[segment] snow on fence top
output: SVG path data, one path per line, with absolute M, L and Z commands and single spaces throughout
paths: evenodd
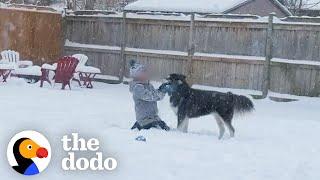
M 7 5 L 1 2 L 0 3 L 0 8 L 3 7 L 7 7 Z
M 132 11 L 151 11 L 174 12 L 184 12 L 189 13 L 193 12 L 202 13 L 222 13 L 227 10 L 236 6 L 248 0 L 222 0 L 224 1 L 218 0 L 139 0 L 130 4 L 125 7 L 125 10 Z
M 197 14 L 195 16 L 195 20 L 198 21 L 218 22 L 235 23 L 264 23 L 264 24 L 268 23 L 268 18 L 267 16 L 263 17 L 258 17 L 257 19 L 249 18 L 235 18 L 229 17 L 231 18 L 221 17 L 208 17 L 203 15 Z M 131 13 L 127 13 L 127 14 L 126 18 L 131 19 L 139 19 L 158 20 L 179 21 L 190 21 L 190 15 L 179 14 L 179 16 L 175 15 L 149 14 Z M 276 17 L 274 17 L 273 22 L 275 24 L 297 25 L 306 26 L 320 26 L 320 22 L 306 21 L 294 21 L 284 20 L 285 18 L 280 19 Z M 117 12 L 109 14 L 103 14 L 99 13 L 95 14 L 91 14 L 77 15 L 72 12 L 70 12 L 66 15 L 69 17 L 103 17 L 116 18 L 120 18 L 124 17 L 122 12 Z M 294 17 L 292 18 L 296 18 L 298 17 Z
M 17 4 L 8 4 L 0 3 L 0 8 L 15 11 L 29 11 L 41 13 L 47 13 L 60 14 L 63 12 L 56 11 L 58 10 L 52 8 L 48 6 L 37 6 L 33 5 Z

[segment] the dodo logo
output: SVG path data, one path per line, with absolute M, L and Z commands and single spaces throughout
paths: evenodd
M 7 152 L 7 157 L 10 164 L 14 170 L 24 175 L 35 175 L 43 171 L 48 165 L 50 161 L 51 157 L 51 148 L 49 143 L 47 139 L 41 134 L 35 131 L 22 131 L 14 136 L 10 141 L 8 145 Z

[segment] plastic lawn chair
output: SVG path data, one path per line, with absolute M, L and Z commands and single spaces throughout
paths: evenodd
M 48 65 L 44 66 L 43 64 L 41 71 L 42 71 L 42 75 L 40 79 L 41 80 L 40 85 L 41 88 L 43 86 L 43 82 L 46 81 L 50 83 L 51 85 L 51 82 L 49 78 L 49 73 L 51 70 L 55 72 L 55 74 L 53 78 L 55 84 L 56 83 L 61 83 L 62 85 L 62 89 L 65 89 L 65 86 L 68 85 L 69 87 L 69 89 L 71 89 L 70 82 L 74 76 L 75 70 L 79 62 L 79 60 L 73 57 L 67 56 L 58 60 L 56 67 L 48 67 Z

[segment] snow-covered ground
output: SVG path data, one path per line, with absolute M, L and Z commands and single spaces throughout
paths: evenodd
M 0 130 L 1 157 L 0 164 L 0 174 L 3 179 L 24 179 L 25 177 L 12 170 L 5 157 L 8 142 L 13 135 L 23 130 L 35 130 L 44 134 L 50 141 L 53 153 L 51 162 L 46 170 L 32 179 L 95 179 L 144 180 L 142 179 L 163 180 L 215 179 L 224 180 L 298 180 L 318 180 L 320 176 L 320 145 L 319 141 L 320 133 L 320 98 L 298 97 L 299 101 L 283 103 L 266 100 L 253 100 L 257 110 L 250 115 L 234 119 L 236 137 L 232 139 L 228 138 L 228 133 L 223 140 L 217 140 L 217 126 L 212 116 L 191 120 L 190 132 L 186 134 L 174 130 L 169 132 L 157 130 L 141 131 L 141 132 L 129 130 L 134 121 L 134 107 L 126 84 L 115 85 L 100 83 L 94 83 L 95 89 L 78 88 L 74 83 L 73 90 L 60 90 L 58 85 L 54 88 L 39 88 L 37 84 L 27 84 L 22 80 L 11 79 L 8 83 L 0 83 L 0 117 L 1 121 Z M 61 161 L 66 155 L 62 148 L 61 137 L 72 132 L 78 132 L 80 136 L 88 138 L 95 137 L 99 139 L 105 156 L 114 156 L 118 161 L 118 168 L 112 172 L 79 171 L 75 172 L 63 171 L 61 167 Z M 176 125 L 176 118 L 169 106 L 168 97 L 159 103 L 160 115 L 173 129 Z M 134 140 L 139 134 L 147 137 L 147 142 L 139 142 Z M 246 93 L 242 90 L 231 90 L 236 93 Z

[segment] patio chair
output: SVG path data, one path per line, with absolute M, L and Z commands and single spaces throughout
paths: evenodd
M 19 68 L 31 66 L 33 65 L 32 61 L 21 61 L 20 58 L 20 54 L 18 52 L 11 50 L 6 50 L 1 52 L 1 56 L 2 58 L 0 62 L 2 64 L 10 64 L 16 67 L 13 68 Z
M 74 57 L 78 59 L 79 61 L 77 68 L 79 66 L 85 66 L 85 65 L 88 60 L 88 56 L 87 56 L 83 54 L 75 54 L 71 56 Z
M 20 60 L 20 55 L 18 52 L 11 50 L 6 50 L 1 52 L 0 69 L 1 73 L 2 71 L 4 82 L 11 74 L 18 77 L 40 77 L 41 75 L 41 68 L 38 66 L 33 66 L 33 62 L 31 61 L 24 61 Z
M 74 57 L 78 59 L 79 60 L 79 64 L 77 66 L 76 71 L 78 70 L 79 67 L 85 66 L 86 63 L 88 59 L 88 56 L 87 56 L 83 54 L 75 54 L 71 56 Z M 75 73 L 73 79 L 78 82 L 79 86 L 81 86 L 81 82 L 80 73 L 78 72 Z
M 42 75 L 40 79 L 40 87 L 43 87 L 43 82 L 45 81 L 51 84 L 51 82 L 49 78 L 49 73 L 50 71 L 54 71 L 55 73 L 54 78 L 53 76 L 54 83 L 62 83 L 62 89 L 65 89 L 65 86 L 68 85 L 69 87 L 69 89 L 71 89 L 70 82 L 74 76 L 75 70 L 79 62 L 79 60 L 73 57 L 67 56 L 64 57 L 60 59 L 59 59 L 56 65 L 56 68 L 54 65 L 44 64 L 41 69 Z

